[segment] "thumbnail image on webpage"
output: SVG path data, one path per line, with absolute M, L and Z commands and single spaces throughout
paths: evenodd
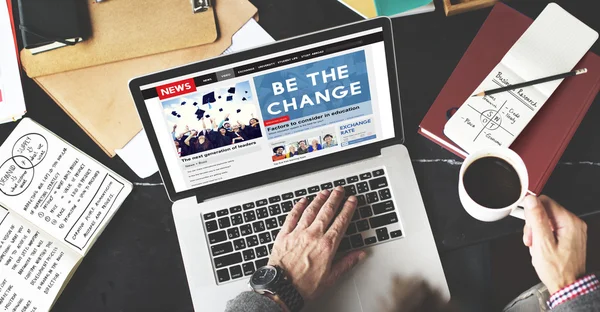
M 312 132 L 302 133 L 296 136 L 288 137 L 284 139 L 272 141 L 271 146 L 273 154 L 271 158 L 273 162 L 277 162 L 283 160 L 295 158 L 306 154 L 313 153 L 316 155 L 320 154 L 327 149 L 338 147 L 338 143 L 335 137 L 335 130 L 333 127 L 329 127 L 316 132 Z
M 263 137 L 256 109 L 257 105 L 252 94 L 248 80 L 229 86 L 223 83 L 202 89 L 192 94 L 163 101 L 162 103 L 164 116 L 173 139 L 173 145 L 180 158 L 201 153 L 233 144 L 245 142 Z

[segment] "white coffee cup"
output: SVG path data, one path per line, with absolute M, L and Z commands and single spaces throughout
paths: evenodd
M 464 161 L 460 169 L 459 178 L 459 198 L 464 208 L 470 215 L 479 220 L 489 222 L 496 221 L 501 219 L 510 215 L 524 220 L 524 211 L 521 204 L 528 192 L 529 180 L 527 169 L 523 161 L 518 154 L 508 148 L 495 147 L 497 148 L 487 148 L 476 151 L 470 154 Z M 496 157 L 502 159 L 510 164 L 516 171 L 520 180 L 521 187 L 519 199 L 507 207 L 501 208 L 491 208 L 485 207 L 477 203 L 470 197 L 465 189 L 464 182 L 464 174 L 467 169 L 474 161 L 484 157 Z

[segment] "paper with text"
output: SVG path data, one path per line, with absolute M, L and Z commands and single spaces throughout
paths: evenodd
M 0 147 L 0 226 L 0 311 L 48 311 L 74 270 L 132 189 L 130 183 L 30 119 L 25 117 Z
M 571 71 L 598 38 L 598 33 L 581 22 L 556 4 L 551 3 L 544 10 L 472 94 L 484 91 Z M 449 120 L 445 125 L 444 134 L 468 153 L 487 147 L 509 147 L 560 84 L 562 80 L 554 81 L 481 97 L 469 97 Z
M 71 272 L 80 260 L 81 256 L 65 246 L 59 241 L 47 235 L 16 214 L 0 207 L 0 311 L 21 311 L 28 312 L 49 310 Z
M 61 240 L 75 251 L 84 255 L 131 190 L 131 184 L 88 156 L 73 147 L 31 120 L 26 118 L 13 131 L 0 148 L 0 205 L 15 212 L 50 235 Z

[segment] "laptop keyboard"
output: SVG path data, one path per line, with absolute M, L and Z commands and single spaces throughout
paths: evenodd
M 344 186 L 346 196 L 355 195 L 358 200 L 357 208 L 348 229 L 339 246 L 338 253 L 344 252 L 398 239 L 404 236 L 396 209 L 396 205 L 390 189 L 384 169 L 382 168 L 348 177 L 314 184 L 304 188 L 264 198 L 260 198 L 229 208 L 203 214 L 202 218 L 205 228 L 217 284 L 238 280 L 251 275 L 256 269 L 266 265 L 276 237 L 288 214 L 299 200 L 305 196 L 311 202 L 322 189 L 332 189 L 339 185 Z

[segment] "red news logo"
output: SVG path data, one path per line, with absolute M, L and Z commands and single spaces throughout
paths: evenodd
M 195 83 L 193 78 L 180 81 L 157 87 L 156 88 L 159 99 L 161 100 L 196 91 Z

